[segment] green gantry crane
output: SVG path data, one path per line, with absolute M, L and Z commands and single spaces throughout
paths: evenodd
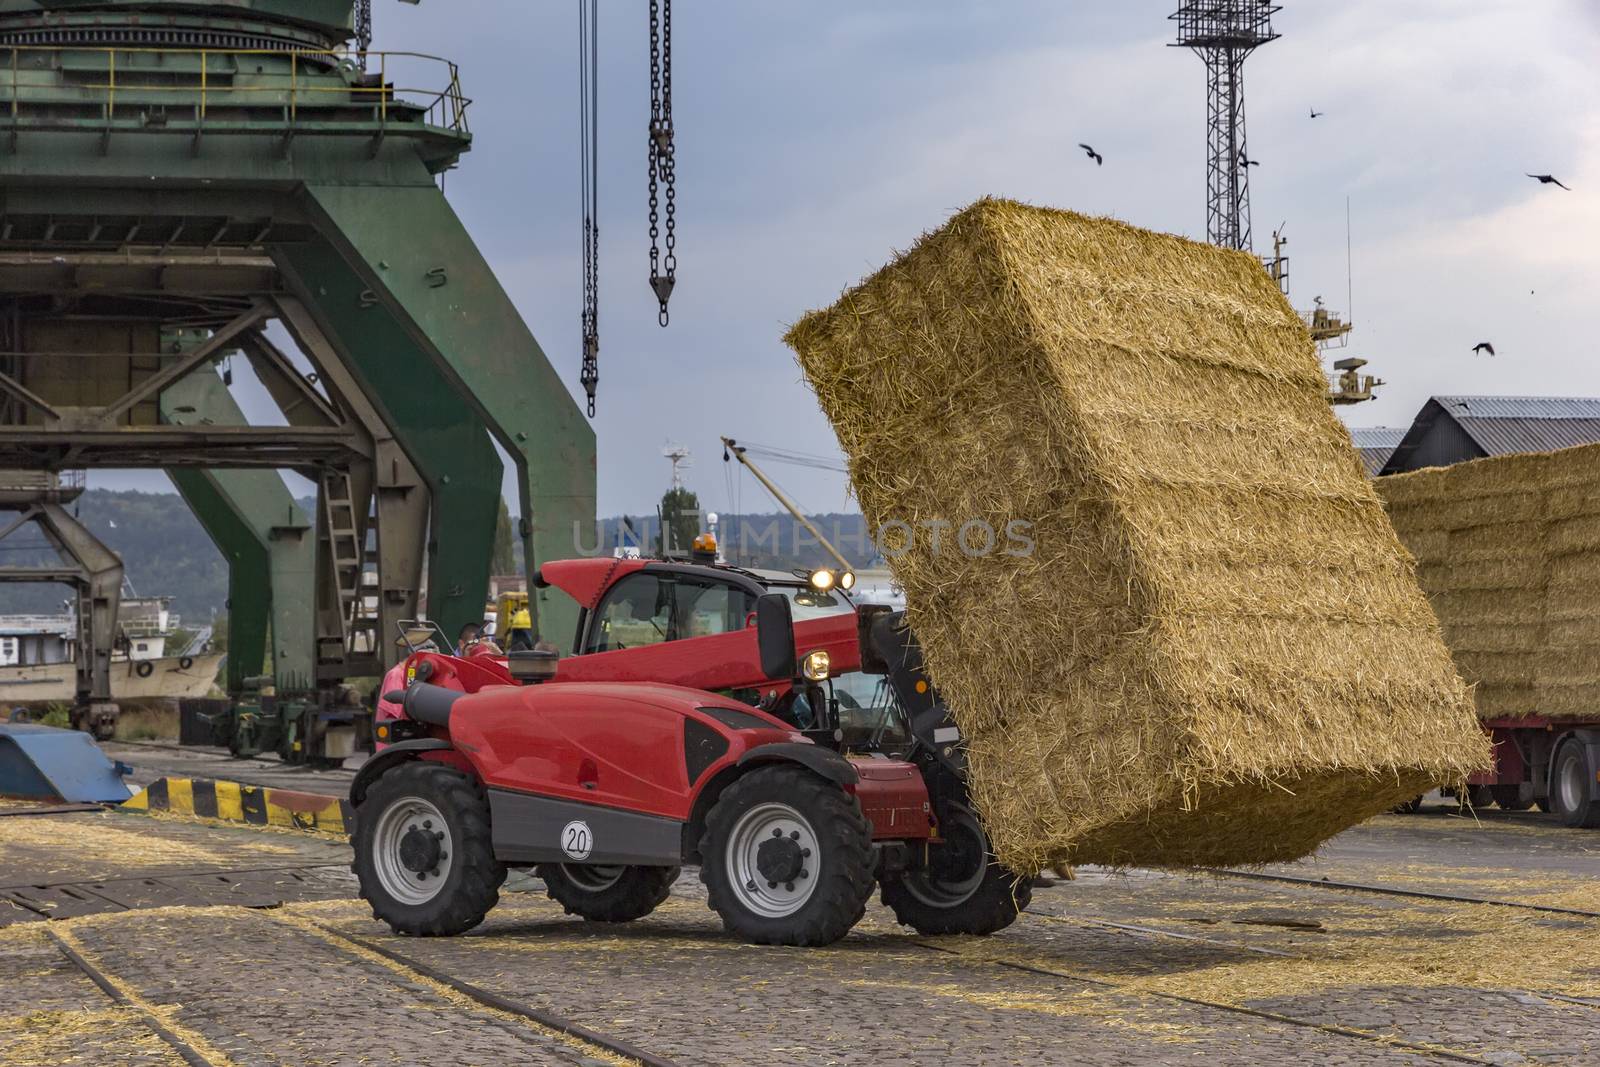
M 594 434 L 441 191 L 437 179 L 470 148 L 469 103 L 455 63 L 423 56 L 346 50 L 356 30 L 352 0 L 0 0 L 0 468 L 27 471 L 141 467 L 168 470 L 233 567 L 233 697 L 243 697 L 252 655 L 237 642 L 270 611 L 274 662 L 262 666 L 281 705 L 289 696 L 320 714 L 336 703 L 342 679 L 379 673 L 395 659 L 394 623 L 424 611 L 448 633 L 481 619 L 503 470 L 496 443 L 515 467 L 526 565 L 571 552 L 574 524 L 594 521 Z M 282 413 L 271 425 L 249 425 L 214 368 L 228 356 L 245 358 Z M 317 515 L 296 514 L 251 471 L 297 470 L 319 485 Z M 569 605 L 536 602 L 543 633 L 572 633 Z M 291 539 L 302 556 L 292 568 L 281 559 Z

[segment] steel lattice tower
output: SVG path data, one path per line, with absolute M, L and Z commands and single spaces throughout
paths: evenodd
M 1266 0 L 1190 0 L 1169 18 L 1178 23 L 1178 39 L 1172 46 L 1193 49 L 1206 64 L 1208 101 L 1207 240 L 1220 246 L 1250 250 L 1252 246 L 1242 67 L 1247 56 L 1258 47 L 1277 38 L 1271 27 L 1271 16 L 1281 7 Z

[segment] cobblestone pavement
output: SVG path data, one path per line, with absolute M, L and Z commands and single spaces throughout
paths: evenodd
M 1038 892 L 1030 912 L 992 939 L 920 938 L 875 904 L 850 938 L 827 949 L 762 949 L 725 937 L 692 871 L 652 917 L 620 927 L 585 923 L 564 914 L 525 872 L 512 875 L 500 906 L 477 931 L 452 939 L 393 938 L 360 901 L 330 898 L 263 911 L 232 907 L 174 907 L 21 923 L 0 931 L 0 1064 L 180 1063 L 151 1031 L 146 1010 L 215 1064 L 506 1062 L 581 1064 L 615 1062 L 600 1046 L 561 1036 L 367 950 L 364 941 L 444 976 L 681 1064 L 1246 1064 L 1600 1063 L 1600 919 L 1207 875 L 1088 871 Z M 19 857 L 36 870 L 107 878 L 132 872 L 147 875 L 145 899 L 133 900 L 130 879 L 108 883 L 146 909 L 198 862 L 259 864 L 263 847 L 293 864 L 318 859 L 332 873 L 348 859 L 347 845 L 313 837 L 134 816 L 62 815 L 3 820 L 57 825 L 0 836 L 0 870 Z M 1490 866 L 1512 865 L 1521 846 L 1554 872 L 1529 867 L 1521 887 L 1527 900 L 1579 902 L 1570 886 L 1593 856 L 1535 823 L 1463 823 L 1380 818 L 1337 841 L 1333 861 L 1378 865 L 1404 883 L 1468 881 L 1475 846 Z M 131 1000 L 116 1004 L 58 949 L 47 933 L 57 931 Z M 348 897 L 347 875 L 333 873 L 314 897 Z
M 1600 847 L 1593 834 L 1564 828 L 1555 817 L 1535 812 L 1515 813 L 1492 808 L 1475 813 L 1458 814 L 1453 801 L 1413 815 L 1380 816 L 1332 840 L 1312 859 L 1265 868 L 1272 873 L 1426 891 L 1570 906 L 1600 911 Z
M 516 1016 L 486 1008 L 451 990 L 290 921 L 232 907 L 163 910 L 95 916 L 57 924 L 64 938 L 123 993 L 213 1064 L 315 1065 L 441 1062 L 467 1064 L 593 1065 L 623 1061 Z M 18 928 L 8 935 L 0 962 L 27 971 L 30 987 L 66 1024 L 95 1026 L 115 1005 L 57 953 L 40 928 Z M 16 1058 L 0 1041 L 0 1064 L 52 1062 L 41 1058 Z M 119 1055 L 83 1061 L 104 1064 L 128 1062 Z M 24 1019 L 0 1019 L 24 1034 Z M 169 1062 L 159 1056 L 142 1062 Z

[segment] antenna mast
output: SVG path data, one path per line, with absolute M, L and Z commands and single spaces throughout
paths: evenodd
M 1206 66 L 1208 87 L 1207 238 L 1210 243 L 1229 248 L 1252 250 L 1249 196 L 1249 182 L 1242 75 L 1244 60 L 1258 47 L 1279 37 L 1271 28 L 1271 17 L 1281 6 L 1264 0 L 1187 0 L 1170 19 L 1178 23 L 1178 39 L 1172 46 L 1189 48 L 1201 57 Z
M 663 448 L 662 455 L 671 462 L 672 473 L 671 490 L 678 491 L 685 489 L 682 477 L 682 470 L 692 466 L 691 453 L 688 448 L 680 444 L 669 443 Z

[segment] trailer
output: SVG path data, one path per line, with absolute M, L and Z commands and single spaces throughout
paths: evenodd
M 1494 805 L 1506 810 L 1519 811 L 1534 808 L 1555 814 L 1569 827 L 1600 828 L 1600 713 L 1591 721 L 1554 720 L 1540 716 L 1488 719 L 1482 724 L 1494 743 L 1494 768 L 1468 778 L 1465 798 L 1476 808 Z M 1446 795 L 1456 795 L 1456 790 L 1446 790 Z

